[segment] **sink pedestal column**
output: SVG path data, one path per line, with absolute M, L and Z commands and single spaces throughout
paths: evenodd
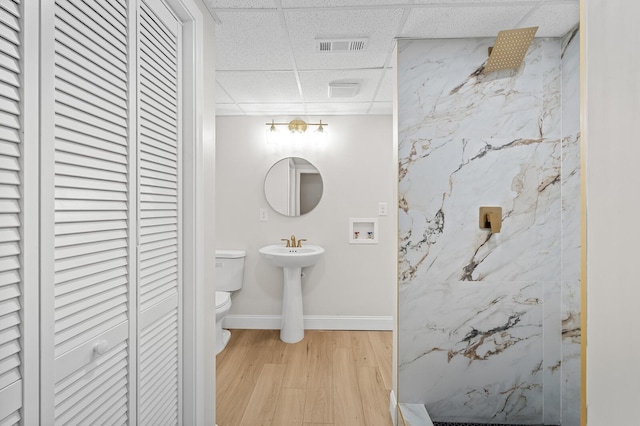
M 281 340 L 286 343 L 294 343 L 298 342 L 304 338 L 303 303 L 302 304 L 301 271 L 301 267 L 283 267 L 284 278 L 283 301 L 282 322 L 280 336 Z

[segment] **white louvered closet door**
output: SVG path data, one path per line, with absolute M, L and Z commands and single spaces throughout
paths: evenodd
M 139 401 L 138 408 L 139 424 L 151 426 L 181 424 L 181 308 L 181 289 L 180 150 L 180 128 L 178 110 L 180 102 L 179 84 L 180 62 L 180 24 L 161 0 L 144 0 L 140 3 L 138 22 L 138 109 L 139 232 L 138 327 L 139 331 L 138 350 L 139 358 L 138 393 Z
M 20 424 L 21 416 L 23 382 L 21 370 L 22 357 L 21 350 L 21 324 L 23 315 L 21 297 L 23 285 L 20 254 L 22 245 L 21 206 L 22 181 L 21 168 L 21 103 L 21 26 L 20 0 L 0 2 L 0 425 Z
M 43 289 L 53 286 L 53 373 L 42 368 L 44 391 L 53 375 L 53 402 L 50 395 L 43 395 L 44 406 L 42 424 L 73 425 L 125 424 L 129 421 L 130 375 L 129 327 L 131 294 L 130 255 L 131 197 L 129 111 L 129 38 L 127 0 L 57 0 L 48 4 L 53 10 L 54 29 L 53 84 L 53 138 L 43 131 L 43 144 L 54 143 L 54 242 L 53 277 L 42 274 Z M 43 343 L 44 357 L 50 349 Z M 43 292 L 43 303 L 48 303 Z

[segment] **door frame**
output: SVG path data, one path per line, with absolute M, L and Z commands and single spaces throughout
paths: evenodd
M 215 370 L 215 351 L 214 334 L 209 333 L 205 323 L 207 303 L 207 297 L 204 279 L 204 209 L 203 112 L 204 99 L 203 92 L 203 15 L 193 0 L 164 0 L 182 23 L 182 109 L 181 113 L 183 146 L 182 151 L 182 263 L 182 313 L 183 340 L 182 345 L 182 402 L 183 424 L 191 425 L 215 424 L 215 404 L 209 403 L 212 389 L 215 396 L 215 379 L 207 381 L 206 371 Z

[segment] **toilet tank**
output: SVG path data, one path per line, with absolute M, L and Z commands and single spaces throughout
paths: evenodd
M 239 250 L 216 250 L 215 263 L 215 277 L 216 291 L 235 291 L 241 289 L 243 282 L 243 278 L 245 251 Z

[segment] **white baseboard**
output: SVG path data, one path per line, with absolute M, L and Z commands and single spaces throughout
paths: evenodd
M 395 395 L 394 390 L 390 390 L 390 401 L 389 408 L 390 414 L 392 421 L 393 426 L 397 426 L 398 425 L 397 418 L 397 401 Z
M 379 316 L 342 316 L 304 315 L 304 325 L 305 329 L 314 330 L 348 330 L 389 331 L 393 330 L 393 317 Z M 281 315 L 228 315 L 224 320 L 223 327 L 234 329 L 281 329 Z

